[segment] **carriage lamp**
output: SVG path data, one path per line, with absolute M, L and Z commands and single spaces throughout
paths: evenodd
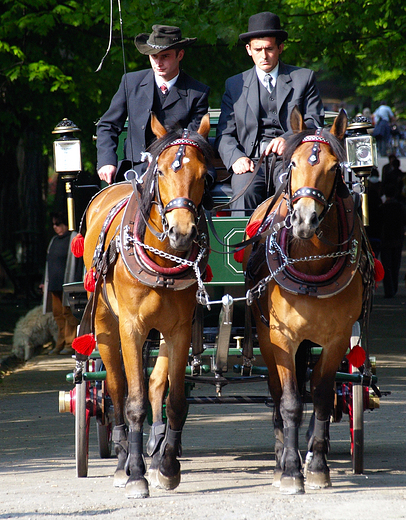
M 365 117 L 359 116 L 354 119 L 347 129 L 347 135 L 345 141 L 346 145 L 347 161 L 354 173 L 358 177 L 367 177 L 370 175 L 372 168 L 378 164 L 377 157 L 377 151 L 375 138 L 368 131 L 373 129 L 372 123 Z
M 366 227 L 369 223 L 368 203 L 367 194 L 367 179 L 370 175 L 373 167 L 378 165 L 376 143 L 375 139 L 370 132 L 372 132 L 373 126 L 370 120 L 362 116 L 357 116 L 350 124 L 347 128 L 347 135 L 345 140 L 347 157 L 347 164 L 356 177 L 359 179 L 362 205 L 362 210 L 363 222 Z
M 72 192 L 72 184 L 76 179 L 82 169 L 81 152 L 81 141 L 73 135 L 81 130 L 71 120 L 65 118 L 57 124 L 52 133 L 60 136 L 54 142 L 54 167 L 57 174 L 61 175 L 61 180 L 65 181 L 65 188 L 67 200 L 68 226 L 70 231 L 75 229 L 75 219 L 74 202 Z

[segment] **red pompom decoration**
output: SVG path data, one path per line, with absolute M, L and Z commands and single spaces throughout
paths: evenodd
M 374 261 L 374 270 L 375 282 L 377 283 L 382 281 L 384 277 L 385 273 L 383 265 L 382 265 L 381 261 L 375 258 Z
M 346 357 L 351 364 L 352 365 L 357 368 L 361 367 L 364 363 L 366 359 L 366 354 L 364 349 L 359 345 L 355 345 L 347 355 Z
M 245 248 L 234 252 L 234 260 L 239 263 L 242 263 L 243 261 Z
M 91 270 L 87 272 L 84 278 L 84 289 L 89 292 L 94 292 L 95 288 L 95 281 L 94 272 L 92 268 Z
M 257 232 L 262 222 L 263 221 L 253 221 L 248 224 L 245 231 L 246 231 L 246 233 L 250 238 L 256 235 Z
M 88 356 L 92 353 L 96 346 L 96 342 L 93 334 L 85 334 L 85 335 L 78 337 L 73 340 L 72 345 L 73 349 L 79 353 Z
M 213 273 L 211 268 L 209 264 L 208 266 L 207 264 L 205 272 L 205 277 L 204 281 L 207 283 L 212 281 L 213 277 Z
M 84 237 L 79 232 L 73 239 L 71 243 L 71 251 L 73 255 L 77 258 L 79 258 L 83 256 L 84 248 Z

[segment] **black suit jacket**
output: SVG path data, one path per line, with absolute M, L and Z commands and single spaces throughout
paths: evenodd
M 136 165 L 134 169 L 141 173 L 146 168 L 145 163 L 139 164 L 141 160 L 141 154 L 146 148 L 146 134 L 150 124 L 150 119 L 154 98 L 155 81 L 152 69 L 148 69 L 130 73 L 123 77 L 119 88 L 112 100 L 109 108 L 100 120 L 97 126 L 97 169 L 108 164 L 118 166 L 117 152 L 118 140 L 128 116 L 128 127 L 127 140 L 131 138 L 131 144 L 127 142 L 126 149 L 126 158 L 130 160 Z M 208 112 L 208 103 L 209 87 L 195 80 L 182 71 L 176 82 L 170 90 L 164 103 L 160 123 L 169 128 L 178 124 L 183 128 L 187 127 L 191 130 L 197 130 L 202 117 Z M 126 92 L 128 92 L 128 104 Z
M 251 157 L 258 142 L 262 138 L 258 134 L 260 115 L 260 98 L 257 74 L 255 66 L 253 68 L 230 78 L 226 82 L 226 90 L 222 100 L 220 117 L 217 128 L 216 147 L 227 169 L 230 169 L 236 160 L 243 156 Z M 279 61 L 279 71 L 276 86 L 276 96 L 279 121 L 284 132 L 281 136 L 285 138 L 291 133 L 290 120 L 290 114 L 295 105 L 298 106 L 308 127 L 324 126 L 324 110 L 315 81 L 315 76 L 313 70 L 291 66 Z

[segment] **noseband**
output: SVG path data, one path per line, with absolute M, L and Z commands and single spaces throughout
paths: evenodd
M 196 221 L 199 216 L 199 210 L 191 199 L 184 197 L 178 197 L 170 201 L 164 207 L 160 194 L 158 178 L 158 161 L 159 157 L 165 150 L 174 146 L 179 146 L 175 156 L 175 158 L 171 165 L 171 169 L 176 173 L 182 168 L 185 151 L 186 146 L 191 146 L 198 149 L 203 155 L 203 152 L 197 142 L 189 138 L 189 130 L 184 128 L 182 137 L 171 142 L 162 149 L 156 159 L 154 169 L 154 184 L 159 213 L 161 216 L 163 228 L 163 233 L 159 236 L 155 234 L 161 241 L 167 236 L 169 225 L 166 219 L 166 214 L 176 209 L 185 209 L 191 212 Z

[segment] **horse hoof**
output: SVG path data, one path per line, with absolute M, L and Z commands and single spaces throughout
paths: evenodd
M 330 478 L 329 472 L 325 473 L 319 472 L 313 472 L 308 470 L 306 476 L 306 486 L 310 489 L 323 489 L 332 486 Z
M 126 497 L 130 499 L 133 498 L 144 498 L 149 497 L 149 493 L 148 482 L 143 476 L 141 479 L 135 480 L 128 480 L 128 481 L 125 487 Z
M 275 487 L 279 488 L 280 486 L 281 478 L 282 474 L 282 470 L 280 469 L 275 469 L 273 475 L 273 481 L 272 485 Z
M 291 495 L 298 494 L 302 494 L 305 492 L 304 487 L 304 479 L 302 475 L 298 477 L 281 477 L 280 484 L 280 490 L 279 488 L 281 494 L 287 494 Z
M 114 482 L 114 487 L 118 487 L 122 488 L 125 487 L 129 477 L 128 476 L 125 470 L 117 470 L 114 474 L 114 479 L 113 484 Z
M 159 488 L 160 487 L 159 476 L 158 478 L 159 472 L 160 471 L 156 468 L 157 469 L 151 469 L 151 467 L 148 471 L 148 474 L 147 474 L 150 485 L 155 488 Z
M 159 486 L 164 489 L 167 490 L 172 490 L 176 488 L 180 484 L 181 476 L 181 471 L 178 472 L 177 475 L 171 477 L 167 477 L 164 475 L 159 471 L 158 472 L 158 478 Z

